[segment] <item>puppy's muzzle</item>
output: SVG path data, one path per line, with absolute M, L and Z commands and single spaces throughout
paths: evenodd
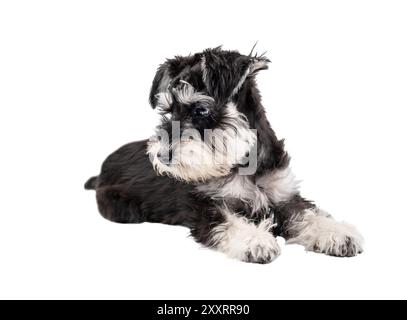
M 160 151 L 157 155 L 157 157 L 159 160 L 161 162 L 166 165 L 170 165 L 171 163 L 172 157 L 172 153 L 171 149 L 169 150 L 164 150 Z

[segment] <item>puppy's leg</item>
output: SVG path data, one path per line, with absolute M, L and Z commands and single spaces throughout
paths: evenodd
M 280 248 L 276 240 L 271 231 L 273 227 L 273 223 L 271 219 L 266 219 L 256 224 L 243 217 L 238 216 L 225 208 L 219 208 L 216 213 L 211 213 L 211 215 L 203 215 L 203 218 L 192 229 L 191 233 L 197 241 L 222 252 L 228 256 L 242 261 L 262 264 L 272 262 L 280 253 Z
M 363 239 L 359 232 L 352 225 L 334 220 L 329 214 L 318 208 L 311 202 L 301 197 L 298 190 L 298 184 L 289 167 L 277 170 L 268 175 L 259 179 L 260 184 L 267 193 L 270 199 L 275 205 L 275 214 L 278 226 L 277 232 L 287 239 L 287 243 L 294 243 L 302 245 L 309 251 L 313 251 L 335 256 L 346 257 L 354 256 L 363 251 Z

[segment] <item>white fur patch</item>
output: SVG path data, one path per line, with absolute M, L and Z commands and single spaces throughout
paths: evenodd
M 233 90 L 231 96 L 232 97 L 237 94 L 240 89 L 245 81 L 247 77 L 250 73 L 251 71 L 251 67 L 249 66 L 246 70 L 245 72 L 234 89 Z
M 265 68 L 267 65 L 267 60 L 259 59 L 261 60 L 257 60 L 248 66 L 248 67 L 240 79 L 238 83 L 234 89 L 233 90 L 231 96 L 232 97 L 237 94 L 240 89 L 246 80 L 249 75 L 255 72 L 260 69 Z M 207 76 L 204 76 L 204 80 L 206 77 Z
M 214 199 L 233 198 L 241 200 L 250 204 L 253 213 L 263 209 L 268 209 L 269 205 L 267 196 L 252 182 L 248 176 L 235 175 L 231 178 L 227 179 L 222 178 L 217 180 L 212 181 L 207 184 L 201 184 L 197 186 L 197 190 L 204 193 Z
M 223 117 L 222 122 L 223 126 L 227 128 L 224 130 L 214 130 L 214 135 L 215 141 L 222 141 L 225 143 L 216 144 L 217 152 L 222 151 L 233 165 L 241 163 L 242 160 L 246 159 L 246 154 L 251 151 L 252 147 L 256 145 L 257 141 L 257 134 L 256 130 L 250 128 L 248 121 L 245 115 L 239 112 L 235 104 L 231 102 L 228 102 L 225 107 L 226 112 Z M 257 152 L 255 149 L 253 152 Z
M 363 251 L 363 238 L 354 226 L 343 222 L 336 221 L 323 211 L 317 210 L 307 210 L 297 219 L 291 221 L 287 231 L 295 234 L 295 237 L 288 240 L 287 243 L 296 243 L 304 246 L 307 251 L 313 251 L 336 256 L 353 256 Z
M 155 95 L 157 99 L 156 103 L 156 107 L 160 110 L 164 112 L 169 112 L 171 109 L 172 102 L 173 102 L 171 94 L 167 91 L 166 92 L 162 91 L 164 92 L 159 92 L 159 93 Z
M 199 101 L 204 101 L 213 102 L 214 100 L 213 98 L 204 94 L 200 92 L 197 92 L 193 86 L 187 82 L 183 81 L 180 81 L 184 84 L 179 87 L 175 88 L 174 87 L 174 92 L 176 95 L 178 99 L 178 101 L 184 104 L 190 104 Z
M 246 153 L 250 152 L 253 146 L 257 141 L 257 136 L 255 131 L 251 130 L 247 121 L 243 114 L 239 113 L 233 103 L 226 104 L 226 114 L 223 119 L 223 124 L 225 130 L 216 129 L 212 131 L 211 137 L 210 141 L 203 141 L 200 136 L 198 131 L 194 130 L 184 130 L 181 139 L 169 145 L 155 137 L 151 138 L 148 143 L 147 152 L 156 171 L 161 174 L 165 173 L 176 178 L 188 181 L 193 181 L 206 180 L 210 178 L 226 176 L 235 165 L 241 163 L 246 157 Z M 170 164 L 163 163 L 159 158 L 159 154 L 166 151 L 168 152 L 168 148 L 171 148 L 172 154 L 172 160 Z
M 243 261 L 259 263 L 267 263 L 273 261 L 280 253 L 280 248 L 275 238 L 270 231 L 273 226 L 272 221 L 269 219 L 263 220 L 258 226 L 242 217 L 237 216 L 225 209 L 226 222 L 214 228 L 212 232 L 212 237 L 213 243 L 216 248 L 230 257 Z
M 201 68 L 203 77 L 203 81 L 206 85 L 207 78 L 207 74 L 208 72 L 206 66 L 206 59 L 204 55 L 201 60 Z
M 177 179 L 188 181 L 198 181 L 207 179 L 213 177 L 225 176 L 229 173 L 230 169 L 229 165 L 225 161 L 224 163 L 216 161 L 213 155 L 212 149 L 207 146 L 204 142 L 200 142 L 200 137 L 187 141 L 181 141 L 171 145 L 173 156 L 170 164 L 163 163 L 159 158 L 159 155 L 167 146 L 162 146 L 161 141 L 156 140 L 156 141 L 150 139 L 148 143 L 147 152 L 149 155 L 153 166 L 157 173 L 162 174 L 167 174 Z
M 283 169 L 278 169 L 271 172 L 263 175 L 256 180 L 256 184 L 264 189 L 269 198 L 276 204 L 289 200 L 294 194 L 298 193 L 299 187 L 299 183 L 291 169 L 288 167 Z
M 254 64 L 251 67 L 251 73 L 263 68 L 267 67 L 268 61 L 263 59 L 258 59 L 260 60 L 256 60 Z

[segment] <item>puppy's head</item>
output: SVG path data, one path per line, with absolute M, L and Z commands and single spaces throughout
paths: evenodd
M 251 129 L 245 112 L 238 108 L 237 103 L 248 90 L 241 90 L 259 70 L 266 69 L 268 60 L 264 57 L 256 57 L 243 55 L 235 51 L 227 51 L 216 48 L 185 57 L 178 57 L 168 60 L 160 66 L 154 79 L 150 95 L 150 102 L 153 108 L 158 108 L 163 116 L 162 122 L 157 129 L 157 133 L 149 142 L 148 153 L 156 171 L 160 173 L 165 173 L 177 178 L 188 181 L 204 180 L 229 174 L 233 168 L 244 165 L 256 145 L 256 132 Z
M 219 47 L 212 49 L 206 49 L 205 51 L 184 57 L 179 55 L 172 59 L 167 59 L 167 61 L 159 67 L 155 76 L 150 93 L 150 103 L 153 108 L 157 107 L 160 93 L 167 92 L 179 85 L 181 81 L 189 83 L 198 91 L 208 95 L 220 102 L 225 102 L 235 97 L 244 84 L 246 80 L 253 78 L 258 71 L 267 69 L 269 60 L 263 56 L 243 55 L 236 51 L 227 51 Z

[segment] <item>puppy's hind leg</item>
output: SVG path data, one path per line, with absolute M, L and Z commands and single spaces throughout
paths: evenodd
M 275 238 L 272 233 L 273 223 L 271 219 L 266 219 L 257 224 L 235 214 L 226 208 L 217 208 L 216 212 L 212 212 L 205 214 L 201 213 L 201 218 L 192 229 L 191 233 L 197 241 L 207 246 L 225 253 L 228 257 L 240 260 L 246 262 L 258 263 L 262 264 L 269 263 L 277 258 L 280 253 L 280 248 Z
M 99 211 L 104 218 L 113 222 L 122 223 L 140 223 L 145 221 L 144 217 L 140 211 L 138 204 L 136 199 L 127 196 L 126 189 L 124 185 L 115 185 L 103 187 L 96 189 L 96 195 Z

